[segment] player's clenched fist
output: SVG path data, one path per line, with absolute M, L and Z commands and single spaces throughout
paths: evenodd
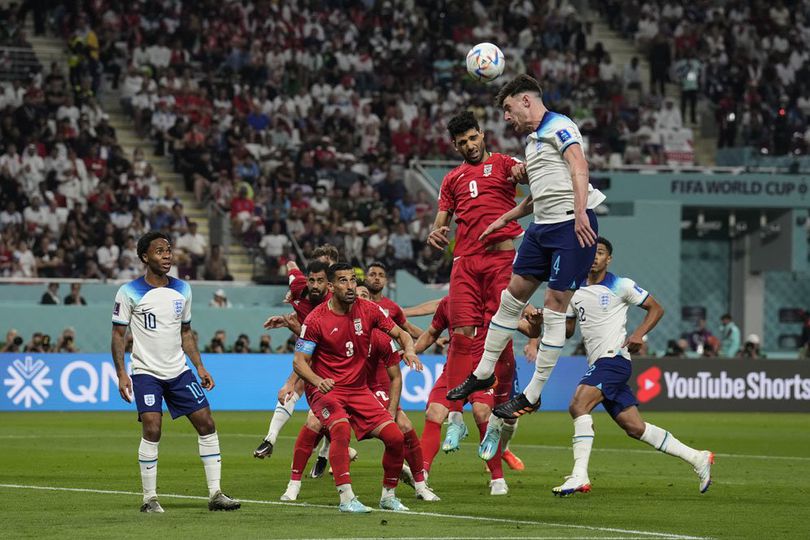
M 317 385 L 318 390 L 322 393 L 325 394 L 332 390 L 334 388 L 335 384 L 334 380 L 330 378 L 322 379 Z
M 519 184 L 528 184 L 528 177 L 526 169 L 526 165 L 524 163 L 520 163 L 515 165 L 511 168 L 511 178 L 512 182 Z
M 436 249 L 442 250 L 446 248 L 449 244 L 448 234 L 449 232 L 449 226 L 441 226 L 431 231 L 428 237 L 427 241 L 429 245 Z

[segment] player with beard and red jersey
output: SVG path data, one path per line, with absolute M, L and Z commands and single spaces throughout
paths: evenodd
M 424 469 L 424 460 L 420 441 L 408 417 L 399 406 L 403 381 L 400 366 L 400 352 L 394 341 L 386 333 L 374 329 L 369 356 L 367 376 L 368 386 L 378 400 L 390 413 L 403 433 L 405 441 L 405 460 L 407 464 L 403 466 L 402 480 L 414 487 L 417 499 L 434 502 L 441 500 L 426 484 Z M 357 285 L 357 294 L 359 298 L 370 300 L 370 294 L 366 286 Z
M 381 262 L 377 261 L 370 264 L 366 271 L 366 278 L 364 284 L 370 294 L 370 300 L 378 304 L 389 317 L 399 326 L 407 331 L 414 338 L 418 338 L 423 331 L 408 321 L 401 307 L 389 298 L 383 295 L 382 293 L 388 283 L 387 274 L 387 267 Z
M 367 364 L 372 332 L 376 327 L 398 341 L 404 351 L 403 358 L 406 364 L 420 371 L 422 365 L 414 353 L 412 338 L 389 318 L 378 305 L 356 297 L 356 276 L 352 267 L 344 262 L 330 266 L 328 273 L 329 288 L 333 295 L 331 299 L 315 308 L 304 321 L 294 357 L 293 366 L 297 374 L 306 381 L 306 395 L 311 408 L 323 426 L 329 430 L 332 442 L 329 454 L 340 499 L 339 509 L 344 512 L 363 513 L 372 511 L 357 499 L 352 489 L 349 467 L 349 442 L 352 428 L 358 440 L 373 436 L 382 440 L 385 446 L 383 461 L 384 476 L 380 507 L 387 510 L 408 511 L 394 495 L 404 459 L 403 453 L 404 437 L 390 413 L 379 403 L 367 386 Z
M 472 112 L 465 111 L 452 118 L 448 124 L 448 130 L 455 146 L 464 159 L 464 163 L 447 174 L 442 183 L 439 199 L 439 210 L 427 242 L 434 248 L 444 250 L 449 244 L 449 226 L 451 217 L 455 216 L 457 230 L 455 236 L 454 260 L 450 283 L 449 318 L 453 346 L 450 348 L 446 367 L 448 388 L 453 388 L 465 380 L 476 367 L 475 342 L 476 329 L 482 327 L 495 311 L 502 291 L 508 286 L 515 249 L 513 240 L 524 232 L 518 223 L 513 222 L 482 242 L 478 239 L 491 222 L 515 207 L 516 186 L 512 181 L 512 168 L 520 163 L 515 158 L 487 151 L 483 134 Z M 452 411 L 449 416 L 450 424 L 447 431 L 448 449 L 456 445 L 465 434 L 460 411 Z

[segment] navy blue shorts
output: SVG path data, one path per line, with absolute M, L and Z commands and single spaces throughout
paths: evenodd
M 591 386 L 600 389 L 604 397 L 602 404 L 608 413 L 614 418 L 620 413 L 629 407 L 639 405 L 638 401 L 627 383 L 632 373 L 632 366 L 630 361 L 620 356 L 599 358 L 588 370 L 582 378 L 579 384 Z
M 548 287 L 558 291 L 576 290 L 581 282 L 586 278 L 593 263 L 596 251 L 596 245 L 584 248 L 580 246 L 575 234 L 573 219 L 562 223 L 546 224 L 531 224 L 526 231 L 517 253 L 512 270 L 513 274 L 532 276 L 543 282 L 548 282 Z M 592 228 L 598 235 L 598 226 L 596 216 L 592 210 L 586 210 Z
M 162 413 L 162 403 L 164 399 L 173 419 L 187 415 L 209 406 L 207 398 L 201 386 L 191 370 L 186 370 L 176 378 L 163 380 L 147 374 L 140 374 L 132 375 L 133 391 L 139 416 L 146 412 L 153 412 Z

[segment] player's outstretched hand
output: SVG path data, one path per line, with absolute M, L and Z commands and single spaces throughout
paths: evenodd
M 501 217 L 492 222 L 479 237 L 479 241 L 485 241 L 488 236 L 506 226 L 509 223 Z
M 292 292 L 288 290 L 285 295 L 285 297 L 283 301 L 283 303 L 290 304 L 292 303 Z
M 513 166 L 511 170 L 511 182 L 518 184 L 528 184 L 528 177 L 526 169 L 526 165 L 524 163 L 520 163 Z
M 631 334 L 626 340 L 622 347 L 626 347 L 631 354 L 638 353 L 641 348 L 643 344 L 643 337 Z
M 538 350 L 537 352 L 537 347 L 530 342 L 528 342 L 524 345 L 523 352 L 526 359 L 527 363 L 535 363 Z
M 419 359 L 415 354 L 403 354 L 403 360 L 406 365 L 412 369 L 416 371 L 423 371 L 423 365 Z
M 587 214 L 584 211 L 575 216 L 575 233 L 581 247 L 591 246 L 595 245 L 597 238 L 596 234 L 591 227 Z
M 443 226 L 432 230 L 427 239 L 427 243 L 432 247 L 438 250 L 444 250 L 449 244 L 448 234 L 450 230 L 448 226 Z
M 318 383 L 317 387 L 320 392 L 326 394 L 334 388 L 335 384 L 333 379 L 327 378 L 328 379 L 323 379 Z
M 119 375 L 119 392 L 123 400 L 128 403 L 132 403 L 132 384 L 131 379 L 128 374 Z
M 201 386 L 205 389 L 209 391 L 213 389 L 215 385 L 214 381 L 212 377 L 205 367 L 200 366 L 197 371 L 201 382 Z
M 284 405 L 292 396 L 294 392 L 294 384 L 289 383 L 285 383 L 281 388 L 278 393 L 278 401 Z
M 266 329 L 274 329 L 288 326 L 287 325 L 287 322 L 284 316 L 279 315 L 275 316 L 271 316 L 264 322 L 263 327 Z

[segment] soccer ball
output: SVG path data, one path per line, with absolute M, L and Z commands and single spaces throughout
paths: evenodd
M 468 73 L 475 79 L 479 81 L 486 82 L 493 81 L 503 73 L 505 65 L 505 59 L 503 54 L 499 47 L 491 43 L 484 42 L 474 46 L 468 53 L 466 57 L 466 65 Z

